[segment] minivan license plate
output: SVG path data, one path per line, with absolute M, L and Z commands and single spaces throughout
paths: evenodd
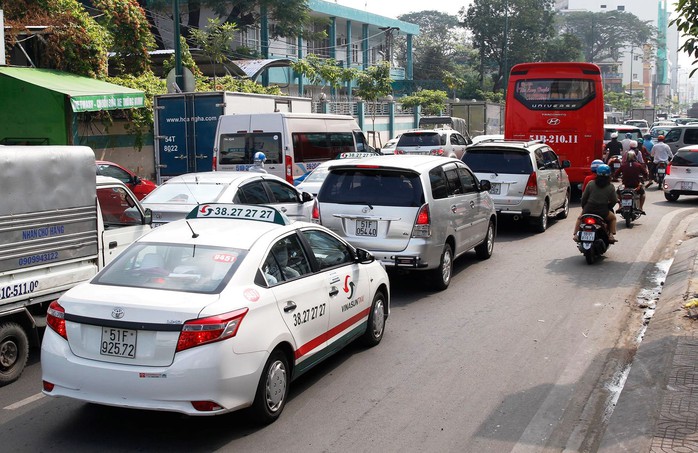
M 135 358 L 137 331 L 135 330 L 106 327 L 102 327 L 102 333 L 100 351 L 100 355 L 105 355 L 129 358 Z
M 489 192 L 491 195 L 499 195 L 501 192 L 501 184 L 499 183 L 492 183 Z
M 356 220 L 356 236 L 362 236 L 377 237 L 377 221 L 373 220 Z

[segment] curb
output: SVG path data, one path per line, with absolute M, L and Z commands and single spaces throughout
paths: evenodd
M 694 419 L 696 414 L 679 411 L 678 415 L 664 403 L 672 400 L 672 393 L 676 390 L 673 384 L 677 377 L 675 357 L 684 357 L 684 353 L 677 355 L 677 349 L 684 351 L 686 338 L 695 342 L 692 332 L 695 328 L 692 321 L 685 318 L 682 307 L 689 292 L 694 293 L 698 290 L 698 221 L 692 221 L 686 231 L 686 239 L 680 244 L 667 276 L 654 314 L 633 361 L 627 380 L 600 443 L 599 452 L 650 452 L 653 446 L 659 447 L 661 451 L 671 451 L 682 446 L 683 437 L 668 425 L 685 425 L 689 418 Z M 696 393 L 692 407 L 698 407 L 698 395 Z M 658 426 L 659 420 L 665 421 L 670 417 L 670 422 Z M 663 435 L 656 436 L 661 431 Z

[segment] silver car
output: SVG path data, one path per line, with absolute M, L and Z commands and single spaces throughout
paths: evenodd
M 468 141 L 457 131 L 450 129 L 422 129 L 405 132 L 401 135 L 398 141 L 394 152 L 395 154 L 426 155 L 452 157 L 460 159 L 465 151 Z
M 301 192 L 284 180 L 275 175 L 245 171 L 221 171 L 219 172 L 208 172 L 190 173 L 174 177 L 159 186 L 142 200 L 143 207 L 152 209 L 153 215 L 153 227 L 166 223 L 183 218 L 200 203 L 226 203 L 268 205 L 276 208 L 283 212 L 292 220 L 309 220 L 313 196 L 306 192 Z
M 501 140 L 484 142 L 469 146 L 462 160 L 473 170 L 478 178 L 487 179 L 491 184 L 490 193 L 494 201 L 496 210 L 499 215 L 506 215 L 530 221 L 536 231 L 543 232 L 547 229 L 549 217 L 554 216 L 563 219 L 568 216 L 571 191 L 569 179 L 564 169 L 570 166 L 570 161 L 561 161 L 549 146 L 539 141 L 527 142 Z
M 466 165 L 457 159 L 432 156 L 403 156 L 374 157 L 331 167 L 313 206 L 313 222 L 321 223 L 356 246 L 368 250 L 387 267 L 427 272 L 433 287 L 439 290 L 447 288 L 451 279 L 453 260 L 474 248 L 477 256 L 482 259 L 490 258 L 493 250 L 497 221 L 493 202 L 488 192 L 491 184 L 487 181 L 479 181 Z

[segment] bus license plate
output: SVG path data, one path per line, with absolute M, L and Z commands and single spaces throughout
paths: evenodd
M 595 237 L 595 232 L 591 231 L 582 231 L 581 234 L 581 241 L 586 242 L 594 241 Z
M 492 183 L 491 186 L 491 190 L 490 188 L 489 193 L 493 195 L 497 195 L 501 194 L 501 184 L 499 183 Z
M 356 236 L 362 236 L 377 237 L 377 221 L 373 220 L 356 220 Z
M 693 182 L 681 182 L 681 190 L 693 190 Z
M 632 206 L 633 200 L 631 199 L 622 199 L 621 202 L 623 207 L 628 207 Z
M 106 327 L 102 327 L 102 333 L 100 351 L 100 355 L 104 355 L 128 358 L 135 358 L 137 331 L 135 330 Z

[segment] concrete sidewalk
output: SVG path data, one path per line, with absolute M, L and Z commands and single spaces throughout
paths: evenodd
M 688 226 L 686 239 L 680 244 L 667 276 L 655 313 L 648 326 L 645 336 L 638 349 L 626 382 L 602 439 L 599 452 L 698 452 L 698 321 L 687 318 L 683 304 L 687 301 L 698 297 L 698 221 L 694 221 Z

